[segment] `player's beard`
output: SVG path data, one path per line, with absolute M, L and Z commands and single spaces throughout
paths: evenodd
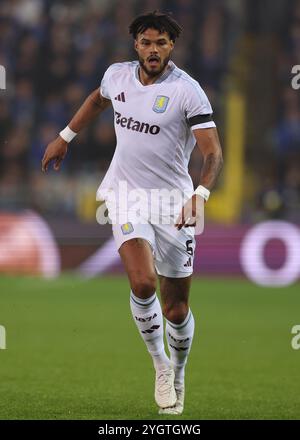
M 170 53 L 163 61 L 162 65 L 160 69 L 156 71 L 149 70 L 146 66 L 145 64 L 145 60 L 138 56 L 138 59 L 140 66 L 148 76 L 153 78 L 154 77 L 158 76 L 163 72 L 169 61 L 171 57 Z

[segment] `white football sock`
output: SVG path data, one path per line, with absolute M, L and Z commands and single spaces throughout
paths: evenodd
M 146 299 L 142 299 L 135 296 L 131 290 L 130 297 L 130 305 L 133 317 L 135 322 L 142 337 L 153 360 L 154 366 L 157 371 L 165 369 L 170 366 L 170 361 L 165 351 L 163 335 L 163 319 L 161 306 L 156 294 Z
M 181 324 L 175 324 L 167 320 L 166 329 L 166 335 L 171 358 L 171 362 L 175 372 L 175 385 L 182 384 L 184 383 L 185 366 L 187 361 L 188 356 L 191 348 L 194 331 L 195 324 L 193 315 L 190 308 L 188 314 L 185 319 Z

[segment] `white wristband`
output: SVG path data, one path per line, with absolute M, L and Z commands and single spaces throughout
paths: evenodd
M 199 185 L 196 189 L 193 194 L 199 195 L 203 197 L 206 202 L 208 201 L 210 195 L 210 191 L 208 189 L 201 185 Z
M 70 126 L 66 126 L 59 134 L 62 138 L 63 139 L 68 143 L 72 141 L 72 140 L 77 134 L 68 127 Z

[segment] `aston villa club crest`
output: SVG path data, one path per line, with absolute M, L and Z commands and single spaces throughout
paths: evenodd
M 169 101 L 169 97 L 161 95 L 158 95 L 156 98 L 155 102 L 152 109 L 157 113 L 161 113 L 165 112 L 166 109 Z

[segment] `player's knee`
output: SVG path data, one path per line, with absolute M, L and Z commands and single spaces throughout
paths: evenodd
M 168 304 L 163 307 L 163 314 L 166 319 L 171 322 L 175 324 L 179 324 L 183 322 L 188 314 L 189 308 L 188 304 L 184 303 L 179 303 L 177 304 L 172 304 L 168 305 Z
M 148 298 L 154 294 L 156 290 L 156 277 L 151 275 L 147 275 L 149 276 L 144 276 L 141 278 L 137 278 L 131 282 L 131 288 L 134 294 L 138 297 L 144 299 Z

